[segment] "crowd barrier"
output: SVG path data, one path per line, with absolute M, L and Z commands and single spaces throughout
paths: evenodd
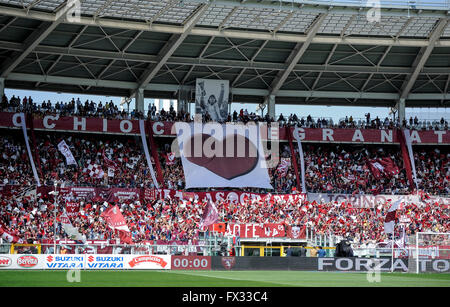
M 337 258 L 325 257 L 321 258 L 313 257 L 232 257 L 210 256 L 182 256 L 160 255 L 132 255 L 80 254 L 76 255 L 58 254 L 2 254 L 0 258 L 0 270 L 16 269 L 27 270 L 239 270 L 276 270 L 317 271 L 366 272 L 372 271 L 387 272 L 393 271 L 398 272 L 415 272 L 416 265 L 420 266 L 419 271 L 423 273 L 450 273 L 450 259 L 437 259 L 423 258 L 418 261 L 405 258 L 369 258 L 347 257 Z M 409 268 L 411 264 L 414 269 Z

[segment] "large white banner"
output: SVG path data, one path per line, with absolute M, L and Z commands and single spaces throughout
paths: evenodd
M 298 127 L 295 127 L 293 131 L 293 134 L 294 138 L 297 142 L 300 160 L 301 175 L 302 189 L 302 193 L 306 193 L 307 192 L 306 188 L 305 169 L 305 165 L 303 149 L 302 150 L 301 136 L 300 138 Z
M 176 122 L 175 126 L 179 151 L 185 176 L 186 188 L 221 187 L 235 187 L 239 188 L 250 187 L 273 189 L 271 185 L 261 139 L 261 133 L 258 125 L 226 124 L 211 123 L 203 124 L 199 122 L 191 123 Z
M 224 122 L 227 120 L 228 114 L 229 80 L 226 80 L 196 79 L 196 114 L 204 114 L 208 113 L 213 121 Z

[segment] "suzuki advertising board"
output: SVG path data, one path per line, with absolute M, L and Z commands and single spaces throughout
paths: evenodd
M 86 255 L 77 255 L 57 254 L 50 254 L 45 256 L 45 268 L 48 269 L 85 269 L 85 261 Z

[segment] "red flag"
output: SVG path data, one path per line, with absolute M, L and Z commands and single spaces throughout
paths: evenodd
M 175 163 L 175 153 L 171 152 L 165 155 L 166 165 L 174 165 Z
M 118 230 L 119 237 L 121 242 L 122 242 L 126 244 L 133 244 L 132 237 L 130 232 L 127 232 L 122 230 Z
M 226 231 L 226 224 L 224 223 L 215 223 L 211 225 L 207 228 L 211 231 L 223 233 L 227 232 Z
M 116 204 L 115 206 L 107 208 L 106 210 L 102 212 L 101 217 L 105 219 L 109 227 L 114 230 L 121 230 L 126 232 L 130 232 L 130 231 L 122 214 L 119 208 Z
M 24 243 L 24 241 L 14 234 L 10 232 L 9 232 L 0 225 L 0 237 L 7 241 L 7 242 L 12 243 Z

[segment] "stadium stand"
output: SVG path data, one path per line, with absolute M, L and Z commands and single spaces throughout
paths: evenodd
M 423 232 L 449 233 L 450 175 L 450 137 L 447 117 L 425 120 L 405 116 L 406 107 L 447 107 L 450 99 L 448 2 L 383 3 L 382 20 L 372 23 L 361 1 L 258 1 L 200 1 L 196 0 L 132 1 L 85 1 L 79 12 L 82 18 L 72 22 L 62 1 L 0 1 L 0 149 L 0 243 L 40 243 L 49 247 L 57 242 L 72 240 L 83 246 L 87 240 L 133 245 L 194 245 L 218 238 L 235 240 L 227 246 L 240 245 L 240 240 L 265 245 L 277 244 L 316 245 L 317 238 L 332 238 L 329 248 L 342 239 L 348 239 L 357 246 L 377 245 Z M 279 160 L 268 168 L 266 185 L 252 185 L 258 176 L 224 187 L 189 188 L 189 173 L 172 144 L 180 137 L 170 130 L 178 123 L 196 122 L 195 113 L 200 114 L 203 123 L 238 124 L 263 123 L 279 134 Z M 387 116 L 349 114 L 341 119 L 290 112 L 275 114 L 276 105 L 302 105 L 382 107 L 391 111 Z M 36 100 L 31 89 L 74 94 L 69 101 Z M 203 164 L 190 161 L 198 168 L 230 180 L 250 174 L 256 162 L 236 176 L 224 168 L 216 172 Z M 178 104 L 167 109 L 145 104 L 145 98 L 175 99 Z M 402 224 L 403 236 L 400 229 L 387 234 L 386 225 L 388 217 Z M 232 103 L 251 103 L 258 106 L 254 113 L 245 107 L 231 111 Z M 242 227 L 258 227 L 260 233 L 251 237 L 241 233 Z M 25 96 L 5 95 L 5 88 L 29 91 Z M 77 93 L 105 97 L 103 101 L 77 98 Z M 210 87 L 207 96 L 203 80 L 224 83 Z M 124 98 L 120 106 L 110 100 L 111 96 Z M 273 158 L 265 147 L 261 160 Z M 196 94 L 204 99 L 191 109 Z M 111 220 L 122 214 L 125 220 Z M 57 253 L 47 247 L 43 253 Z M 131 99 L 136 107 L 129 109 Z
M 142 145 L 135 136 L 101 135 L 36 131 L 36 141 L 43 186 L 53 186 L 55 180 L 65 187 L 130 188 L 155 188 L 142 157 Z M 349 144 L 306 144 L 304 146 L 307 191 L 313 193 L 368 194 L 409 194 L 409 187 L 397 145 Z M 254 224 L 275 223 L 307 229 L 318 234 L 331 234 L 341 237 L 350 237 L 357 243 L 363 244 L 383 242 L 387 239 L 383 226 L 387 203 L 371 208 L 357 208 L 346 202 L 332 202 L 320 203 L 313 201 L 298 202 L 261 200 L 256 202 L 246 200 L 237 204 L 226 201 L 216 201 L 219 216 L 218 223 Z M 149 201 L 132 200 L 107 202 L 86 197 L 70 197 L 65 200 L 79 204 L 79 214 L 71 222 L 87 240 L 107 240 L 116 238 L 114 232 L 101 222 L 100 214 L 109 204 L 118 204 L 130 228 L 133 242 L 190 243 L 199 241 L 199 225 L 207 202 L 172 199 Z M 2 134 L 0 142 L 4 151 L 0 159 L 0 179 L 3 184 L 14 186 L 13 193 L 5 194 L 1 206 L 2 230 L 28 242 L 43 242 L 53 239 L 53 197 L 46 195 L 18 197 L 20 189 L 34 184 L 22 133 L 15 131 Z M 450 155 L 446 147 L 421 146 L 416 148 L 414 156 L 419 182 L 419 189 L 430 195 L 449 195 Z M 417 231 L 447 231 L 449 227 L 448 216 L 448 205 L 429 202 L 424 207 L 413 204 L 405 205 L 399 213 L 413 219 L 407 230 L 407 234 L 413 234 Z M 171 149 L 168 140 L 161 138 L 157 141 L 165 187 L 171 190 L 183 190 L 185 182 L 180 158 L 167 159 Z M 296 191 L 297 180 L 291 163 L 281 170 L 276 166 L 269 171 L 274 190 L 270 193 L 288 194 Z M 369 160 L 390 158 L 401 171 L 397 174 L 379 179 L 375 178 L 368 165 Z M 56 145 L 64 139 L 67 143 L 78 165 L 67 165 Z M 3 110 L 12 111 L 27 110 L 27 101 L 22 104 L 3 106 Z M 98 107 L 81 114 L 86 116 L 107 117 L 112 114 L 100 114 Z M 158 119 L 177 120 L 182 118 L 170 110 L 168 115 L 163 112 Z M 59 111 L 52 109 L 44 112 L 68 112 L 64 115 L 81 115 L 72 109 L 63 107 Z M 280 158 L 291 158 L 289 146 L 284 144 L 281 148 Z M 58 239 L 68 239 L 59 223 Z M 111 115 L 115 118 L 131 118 L 135 115 L 122 114 Z M 259 189 L 244 188 L 243 191 L 266 192 Z M 114 174 L 110 177 L 107 173 L 109 167 L 114 167 Z M 37 116 L 46 114 L 41 111 L 33 113 Z M 58 216 L 63 213 L 64 208 L 60 206 Z M 97 173 L 95 168 L 101 169 L 101 174 Z M 298 156 L 297 148 L 294 156 Z

